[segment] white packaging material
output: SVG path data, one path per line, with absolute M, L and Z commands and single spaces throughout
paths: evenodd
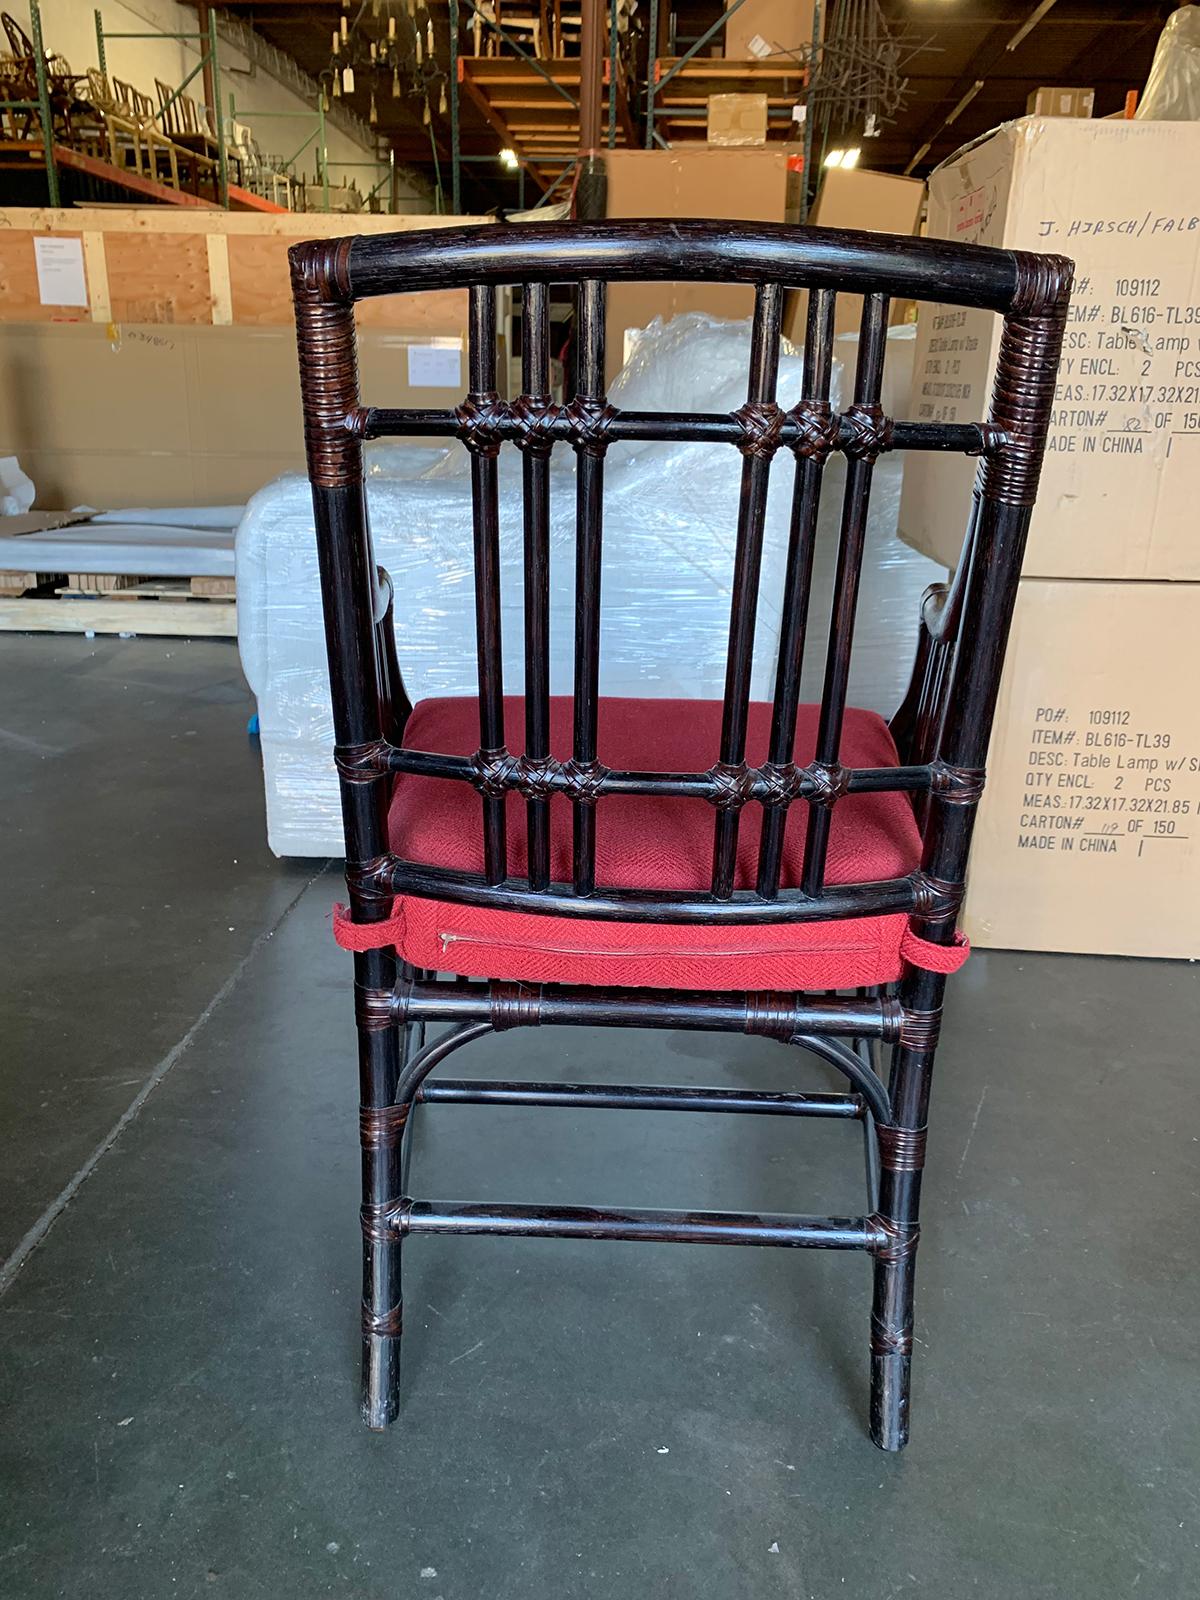
M 620 443 L 609 448 L 605 466 L 601 694 L 719 699 L 723 686 L 742 458 L 729 445 Z M 343 847 L 338 788 L 331 757 L 332 726 L 310 491 L 306 479 L 288 475 L 254 496 L 236 533 L 239 642 L 245 674 L 258 700 L 270 847 L 279 855 L 339 855 Z M 438 451 L 395 446 L 369 452 L 368 501 L 376 560 L 393 579 L 398 657 L 410 698 L 477 693 L 469 460 L 458 445 Z M 650 327 L 610 392 L 614 405 L 638 411 L 730 412 L 744 403 L 751 326 L 691 314 Z M 551 463 L 551 692 L 568 695 L 572 689 L 575 459 L 569 448 L 558 448 Z M 771 477 L 753 681 L 755 698 L 770 697 L 777 646 L 792 480 L 789 457 L 781 456 Z M 523 691 L 521 460 L 515 449 L 500 455 L 500 521 L 505 687 L 510 694 Z M 802 361 L 793 354 L 780 357 L 778 398 L 785 407 L 799 399 Z M 835 363 L 833 403 L 839 404 L 840 365 Z
M 1135 113 L 1136 119 L 1160 121 L 1200 121 L 1200 7 L 1185 5 L 1173 12 L 1167 20 L 1159 40 L 1146 85 Z
M 93 511 L 89 518 L 93 524 L 150 525 L 173 528 L 235 530 L 245 511 L 244 505 L 129 508 L 110 511 Z
M 90 573 L 171 577 L 210 576 L 232 577 L 234 573 L 234 534 L 231 527 L 187 527 L 171 525 L 105 523 L 99 526 L 93 521 L 20 537 L 20 555 L 28 570 L 39 572 Z
M 17 456 L 0 457 L 0 515 L 13 516 L 26 513 L 31 509 L 35 496 L 35 486 L 21 468 Z

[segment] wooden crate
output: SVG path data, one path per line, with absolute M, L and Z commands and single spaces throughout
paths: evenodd
M 0 438 L 37 485 L 39 505 L 104 507 L 240 504 L 281 473 L 305 469 L 287 249 L 303 239 L 422 230 L 485 219 L 230 213 L 157 207 L 0 210 Z M 467 330 L 466 290 L 380 297 L 360 305 L 360 369 L 366 403 L 438 407 L 458 404 L 466 390 L 465 354 L 460 388 L 408 384 L 411 347 L 455 342 L 464 353 Z M 79 239 L 89 302 L 76 308 L 41 304 L 34 242 L 46 236 Z M 510 294 L 499 297 L 498 326 L 502 358 L 510 348 Z
M 469 217 L 230 213 L 153 207 L 115 208 L 0 208 L 0 322 L 81 322 L 191 325 L 290 326 L 293 318 L 286 250 L 295 242 L 308 239 L 419 230 L 489 220 Z M 466 291 L 443 291 L 419 295 L 382 297 L 359 307 L 359 325 L 413 332 L 442 332 L 465 325 Z M 81 240 L 89 305 L 72 308 L 41 303 L 33 240 L 48 236 Z

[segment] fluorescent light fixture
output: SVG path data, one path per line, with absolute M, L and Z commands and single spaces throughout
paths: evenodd
M 512 170 L 516 170 L 519 164 L 516 152 L 512 148 L 506 147 L 499 152 L 499 158 L 503 166 L 507 169 Z
M 836 149 L 829 152 L 824 159 L 823 165 L 828 168 L 841 168 L 848 169 L 857 166 L 861 153 L 861 147 L 851 147 L 846 149 Z

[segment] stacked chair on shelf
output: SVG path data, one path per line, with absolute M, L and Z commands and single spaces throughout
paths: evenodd
M 176 91 L 169 85 L 155 79 L 159 105 L 157 117 L 162 128 L 180 152 L 180 164 L 189 175 L 189 189 L 199 194 L 202 181 L 216 192 L 220 163 L 220 144 L 212 127 L 208 107 L 199 107 L 192 97 Z
M 124 169 L 132 168 L 137 175 L 180 186 L 179 157 L 181 153 L 159 126 L 148 98 L 122 79 L 109 79 L 106 73 L 94 68 L 87 73 L 89 105 L 101 124 L 110 165 Z
M 222 137 L 230 181 L 248 187 L 254 194 L 291 210 L 294 204 L 293 180 L 279 157 L 263 155 L 249 127 L 234 122 L 218 137 L 209 107 L 156 77 L 156 99 L 100 66 L 75 74 L 64 58 L 45 50 L 40 71 L 37 49 L 18 21 L 5 11 L 0 14 L 7 50 L 0 51 L 0 139 L 39 146 L 43 138 L 39 78 L 48 90 L 52 141 L 117 169 L 214 202 L 221 201 Z
M 35 46 L 14 17 L 3 11 L 0 20 L 9 48 L 0 64 L 0 80 L 4 100 L 27 102 L 34 106 L 39 98 Z M 74 74 L 65 58 L 60 55 L 46 53 L 45 64 L 53 130 L 56 136 L 74 143 L 76 120 L 82 115 L 86 118 L 87 108 L 78 91 L 86 81 L 86 75 Z M 41 138 L 37 111 L 8 109 L 4 113 L 4 131 L 10 137 L 23 140 Z

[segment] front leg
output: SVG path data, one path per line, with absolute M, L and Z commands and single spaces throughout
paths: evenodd
M 362 1309 L 362 1404 L 364 1419 L 371 1429 L 382 1430 L 397 1417 L 399 1406 L 399 1364 L 402 1327 L 401 1240 L 389 1223 L 389 1213 L 402 1196 L 401 1157 L 409 1104 L 395 1104 L 407 1030 L 386 1017 L 360 1011 L 358 1019 L 360 1076 L 360 1125 L 362 1180 L 363 1274 Z M 373 950 L 355 955 L 356 985 L 361 991 L 390 991 L 395 981 L 396 963 L 391 951 Z
M 874 1443 L 888 1452 L 900 1451 L 908 1442 L 915 1264 L 919 1235 L 919 1208 L 930 1086 L 945 980 L 944 975 L 909 967 L 898 994 L 905 1009 L 905 1039 L 895 1047 L 889 1091 L 893 1110 L 892 1124 L 877 1127 L 879 1150 L 879 1196 L 874 1219 L 883 1238 L 874 1251 L 874 1291 L 871 1318 L 871 1366 L 870 1433 Z

